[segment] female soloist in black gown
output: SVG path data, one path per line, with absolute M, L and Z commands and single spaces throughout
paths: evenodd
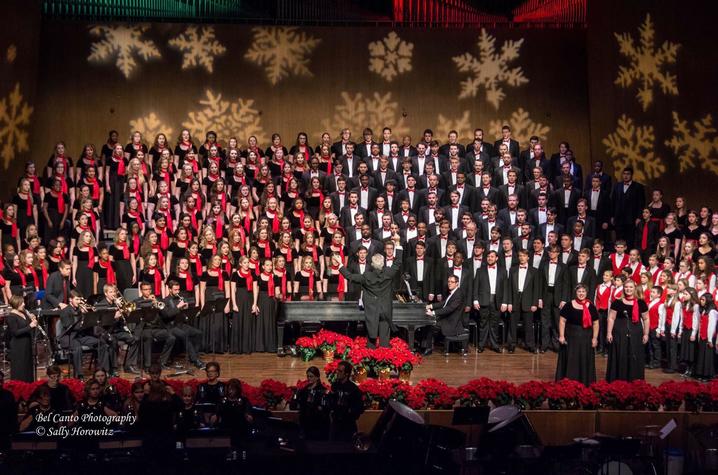
M 647 340 L 648 326 L 647 304 L 641 300 L 635 300 L 630 304 L 624 303 L 625 297 L 612 303 L 609 311 L 608 336 L 610 345 L 607 363 L 606 376 L 606 381 L 622 380 L 631 381 L 644 379 L 645 369 L 645 344 Z M 638 308 L 637 314 L 633 306 Z M 624 286 L 624 291 L 628 286 Z M 613 315 L 613 325 L 611 322 Z
M 562 307 L 559 314 L 564 330 L 559 332 L 560 337 L 564 337 L 563 343 L 560 349 L 557 362 L 556 381 L 566 378 L 578 381 L 587 386 L 596 381 L 595 360 L 595 354 L 592 341 L 598 333 L 598 312 L 595 306 L 589 302 L 581 302 L 573 300 Z M 585 319 L 584 312 L 588 312 Z
M 267 273 L 263 271 L 256 279 L 254 284 L 256 297 L 254 297 L 257 307 L 257 320 L 255 330 L 255 349 L 259 352 L 276 352 L 277 347 L 276 330 L 276 324 L 277 302 L 275 297 L 279 282 L 272 272 Z
M 203 351 L 207 353 L 225 353 L 227 345 L 227 324 L 224 313 L 224 308 L 219 308 L 216 312 L 209 314 L 202 315 L 199 319 L 199 328 L 203 334 Z M 209 271 L 205 271 L 201 279 L 204 285 L 204 303 L 213 301 L 225 294 L 225 286 L 229 284 L 229 277 L 219 268 L 214 267 L 210 270 L 216 275 L 210 275 Z

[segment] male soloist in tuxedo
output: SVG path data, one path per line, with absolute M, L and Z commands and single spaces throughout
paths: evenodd
M 479 332 L 478 351 L 482 352 L 487 346 L 496 352 L 500 352 L 499 333 L 500 309 L 504 291 L 507 281 L 502 270 L 498 264 L 498 254 L 494 251 L 488 251 L 486 255 L 486 263 L 477 272 L 475 278 L 473 307 L 479 312 Z
M 519 318 L 523 321 L 525 333 L 524 338 L 527 352 L 536 352 L 535 340 L 533 330 L 533 314 L 537 309 L 540 296 L 540 278 L 538 272 L 533 267 L 528 265 L 529 253 L 524 250 L 518 250 L 519 265 L 510 269 L 508 286 L 504 286 L 504 295 L 502 305 L 502 311 L 508 311 L 510 315 L 509 329 L 507 343 L 509 352 L 513 354 L 517 340 L 517 326 Z

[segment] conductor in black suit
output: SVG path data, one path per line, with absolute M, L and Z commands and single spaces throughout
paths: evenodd
M 392 320 L 393 282 L 396 275 L 401 270 L 402 248 L 396 234 L 395 250 L 398 251 L 391 267 L 386 268 L 384 256 L 377 253 L 372 256 L 370 269 L 366 270 L 364 274 L 352 274 L 343 266 L 341 260 L 337 254 L 333 255 L 333 262 L 335 266 L 339 266 L 339 272 L 350 282 L 360 285 L 363 293 L 362 299 L 365 313 L 365 323 L 368 335 L 368 347 L 373 349 L 378 335 L 381 347 L 389 347 L 390 330 L 394 328 Z
M 441 333 L 446 337 L 454 337 L 466 332 L 463 324 L 464 302 L 464 292 L 459 285 L 459 279 L 454 275 L 450 275 L 447 280 L 448 295 L 443 302 L 436 302 L 426 306 L 426 315 L 437 317 L 437 326 Z M 433 332 L 427 332 L 427 338 L 425 341 L 425 354 L 430 352 L 433 345 Z M 462 356 L 469 356 L 464 342 L 462 340 Z

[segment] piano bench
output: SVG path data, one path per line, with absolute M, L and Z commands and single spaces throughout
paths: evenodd
M 474 319 L 470 319 L 468 323 L 469 338 L 471 342 L 474 346 L 474 350 L 478 348 L 479 336 L 479 329 L 478 324 Z
M 465 332 L 455 336 L 444 336 L 444 355 L 447 356 L 450 354 L 451 343 L 459 343 L 461 346 L 462 352 L 466 351 L 467 344 L 469 340 L 469 332 Z

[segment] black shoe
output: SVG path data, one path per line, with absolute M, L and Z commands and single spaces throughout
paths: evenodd
M 428 356 L 432 354 L 433 353 L 433 349 L 429 348 L 426 348 L 420 353 L 424 356 Z
M 512 354 L 515 353 L 515 346 L 509 346 L 508 348 L 508 352 Z
M 499 347 L 492 347 L 491 350 L 498 354 L 502 353 L 502 349 Z
M 476 349 L 477 353 L 482 353 L 484 352 L 484 348 L 482 347 L 480 347 Z
M 545 354 L 547 350 L 545 349 L 540 349 L 539 352 L 541 354 Z
M 464 348 L 461 352 L 461 356 L 465 358 L 469 356 L 469 352 L 465 349 Z
M 136 367 L 131 365 L 131 366 L 126 367 L 124 370 L 125 372 L 133 374 L 141 374 L 141 373 Z

